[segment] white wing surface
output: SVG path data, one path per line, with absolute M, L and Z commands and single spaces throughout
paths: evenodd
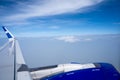
M 3 73 L 3 75 L 0 75 L 0 80 L 32 80 L 32 78 L 31 78 L 29 70 L 26 64 L 25 63 L 20 47 L 18 42 L 15 38 L 10 32 L 11 31 L 8 31 L 6 27 L 3 27 L 3 29 L 5 32 L 9 40 L 6 46 L 0 50 L 0 55 L 1 53 L 0 57 L 4 57 L 1 59 L 3 59 L 0 63 L 1 63 L 0 70 L 0 73 Z M 2 67 L 5 69 L 1 69 Z M 4 74 L 4 77 L 1 76 L 3 76 Z M 7 77 L 8 76 L 9 76 L 9 78 Z M 8 72 L 9 70 L 9 74 Z M 7 76 L 6 75 L 7 74 Z

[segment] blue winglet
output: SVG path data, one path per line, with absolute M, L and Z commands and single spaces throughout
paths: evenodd
M 4 31 L 7 31 L 5 27 L 4 26 L 2 27 Z
M 10 39 L 14 39 L 14 36 L 9 32 L 11 31 L 8 31 L 6 27 L 2 26 L 4 27 L 2 27 L 6 34 L 9 39 L 10 41 Z

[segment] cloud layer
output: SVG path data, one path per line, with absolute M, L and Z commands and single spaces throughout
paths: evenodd
M 95 5 L 103 1 L 104 0 L 36 0 L 36 2 L 27 2 L 23 3 L 21 2 L 17 2 L 17 5 L 13 7 L 16 7 L 18 12 L 18 13 L 13 14 L 6 17 L 5 19 L 9 21 L 16 21 L 25 20 L 36 17 L 50 16 L 54 15 L 58 15 L 66 13 L 70 13 L 79 12 L 77 11 L 82 12 L 82 10 L 83 8 Z

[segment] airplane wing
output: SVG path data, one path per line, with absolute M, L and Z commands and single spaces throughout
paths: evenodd
M 18 42 L 16 38 L 15 40 L 15 38 L 6 27 L 2 27 L 6 34 L 9 40 L 9 41 L 7 42 L 11 44 L 7 46 L 10 48 L 8 48 L 8 52 L 7 52 L 9 55 L 10 56 L 10 55 L 14 57 L 10 57 L 12 58 L 14 59 L 10 62 L 13 64 L 12 68 L 13 66 L 12 70 L 13 69 L 11 73 L 12 73 L 14 74 L 10 76 L 13 76 L 13 79 L 10 80 L 32 80 L 32 77 L 30 75 L 29 69 L 24 60 L 20 47 Z M 0 80 L 4 80 L 2 79 L 0 79 Z M 6 48 L 5 50 L 7 50 Z M 6 75 L 5 73 L 4 75 Z M 8 80 L 7 78 L 6 80 Z
M 32 78 L 36 80 L 37 79 L 48 78 L 49 76 L 53 76 L 59 74 L 73 71 L 85 69 L 91 68 L 95 68 L 96 66 L 93 64 L 92 63 L 88 64 L 73 64 L 70 63 L 66 64 L 62 64 L 49 66 L 43 67 L 34 68 L 30 68 L 30 72 L 32 76 Z

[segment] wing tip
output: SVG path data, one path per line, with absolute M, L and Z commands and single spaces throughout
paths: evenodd
M 2 27 L 6 34 L 9 39 L 15 38 L 14 37 L 10 32 L 11 31 L 7 31 L 9 30 L 4 26 L 2 26 Z
M 2 26 L 3 30 L 6 31 L 7 31 L 5 26 Z

